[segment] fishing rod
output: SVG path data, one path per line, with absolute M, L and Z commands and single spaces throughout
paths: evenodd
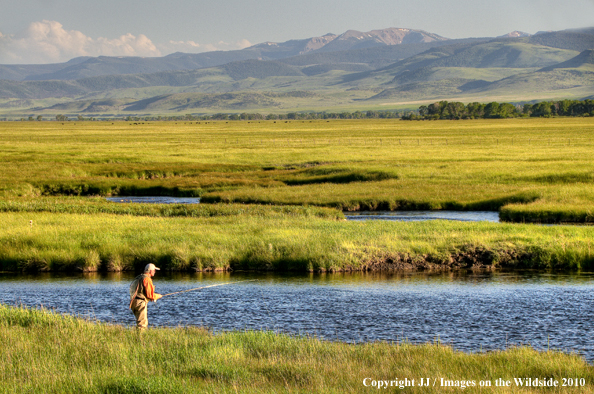
M 206 286 L 199 287 L 191 289 L 184 290 L 170 293 L 162 295 L 162 297 L 169 296 L 182 293 L 199 290 L 213 287 L 220 286 L 235 284 L 240 283 L 249 282 L 259 280 L 257 279 L 253 279 L 251 280 L 247 280 L 231 282 L 217 284 Z

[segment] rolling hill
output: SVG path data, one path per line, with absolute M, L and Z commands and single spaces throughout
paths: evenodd
M 235 111 L 270 111 L 381 107 L 441 99 L 475 101 L 493 100 L 526 101 L 550 98 L 584 98 L 594 95 L 594 29 L 569 30 L 531 35 L 512 33 L 505 37 L 450 40 L 431 33 L 407 29 L 385 29 L 366 32 L 348 31 L 340 35 L 329 34 L 319 37 L 275 43 L 267 42 L 237 51 L 186 54 L 178 53 L 160 58 L 122 58 L 114 57 L 80 58 L 58 65 L 0 66 L 0 113 L 17 114 L 35 108 L 35 113 L 94 113 L 134 112 L 143 113 Z
M 390 28 L 368 32 L 348 31 L 340 35 L 331 34 L 299 40 L 292 40 L 281 43 L 267 42 L 255 45 L 242 50 L 209 52 L 196 54 L 176 53 L 167 56 L 150 58 L 138 57 L 111 57 L 105 56 L 76 58 L 66 63 L 42 65 L 0 65 L 0 79 L 20 81 L 33 80 L 73 80 L 104 75 L 150 73 L 165 71 L 191 70 L 218 66 L 233 62 L 253 59 L 264 60 L 277 60 L 313 52 L 331 52 L 373 47 L 392 46 L 403 44 L 414 44 L 448 40 L 435 34 L 418 30 Z
M 554 65 L 543 68 L 541 71 L 550 71 L 556 69 L 565 68 L 569 68 L 594 67 L 594 50 L 586 50 L 581 53 L 575 57 L 564 62 Z

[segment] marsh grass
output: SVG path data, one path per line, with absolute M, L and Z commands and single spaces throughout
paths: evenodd
M 359 182 L 366 182 L 381 181 L 391 179 L 398 179 L 398 175 L 392 172 L 377 170 L 354 170 L 339 168 L 316 168 L 302 171 L 293 175 L 293 177 L 288 177 L 281 180 L 287 185 L 302 185 L 328 183 L 333 184 L 341 184 Z
M 546 191 L 543 198 L 535 200 L 527 204 L 510 204 L 502 208 L 500 214 L 502 220 L 518 222 L 559 223 L 594 223 L 594 205 L 591 199 L 593 191 L 592 185 L 587 183 L 577 183 L 563 186 L 556 189 Z
M 36 198 L 23 198 L 15 200 L 0 201 L 0 212 L 41 212 L 86 214 L 90 215 L 104 213 L 123 215 L 161 217 L 210 217 L 248 215 L 255 216 L 269 216 L 282 215 L 289 216 L 322 217 L 330 219 L 344 219 L 344 215 L 337 210 L 320 207 L 288 206 L 274 206 L 266 207 L 259 205 L 231 204 L 160 204 L 138 203 L 121 203 L 111 202 L 99 197 L 92 198 L 62 197 L 56 198 L 38 197 Z
M 585 269 L 593 266 L 590 250 L 591 229 L 448 223 L 415 224 L 395 223 L 346 223 L 338 210 L 408 210 L 412 209 L 501 210 L 502 220 L 518 222 L 592 222 L 594 160 L 592 156 L 594 120 L 573 118 L 417 122 L 403 122 L 391 120 L 312 122 L 188 122 L 135 125 L 120 123 L 1 122 L 0 127 L 0 216 L 2 223 L 0 250 L 1 269 L 31 271 L 60 270 L 132 270 L 150 261 L 170 269 L 346 270 L 425 263 L 439 265 L 476 258 L 488 266 Z M 223 202 L 225 204 L 174 205 L 118 204 L 85 195 L 143 194 L 200 195 L 203 203 Z M 563 242 L 551 242 L 562 234 Z
M 268 331 L 225 332 L 214 334 L 202 328 L 183 327 L 173 328 L 154 328 L 142 333 L 121 326 L 92 322 L 48 311 L 11 307 L 0 305 L 0 337 L 11 346 L 0 346 L 0 392 L 15 393 L 276 393 L 360 393 L 378 389 L 362 386 L 365 378 L 380 380 L 430 378 L 460 380 L 512 380 L 516 377 L 551 378 L 558 380 L 568 377 L 585 378 L 586 387 L 553 391 L 583 393 L 591 392 L 594 375 L 593 368 L 577 355 L 564 354 L 553 350 L 538 352 L 528 347 L 515 347 L 501 351 L 469 354 L 457 351 L 438 342 L 414 345 L 402 338 L 396 343 L 381 342 L 354 344 L 324 341 L 315 338 L 284 335 Z M 471 393 L 540 393 L 544 389 L 476 388 L 469 387 L 463 391 Z M 420 393 L 461 392 L 459 388 L 435 387 L 407 387 L 405 392 Z
M 79 270 L 133 270 L 152 262 L 167 270 L 227 270 L 326 271 L 413 268 L 417 265 L 439 269 L 462 268 L 476 264 L 488 267 L 540 268 L 582 270 L 594 268 L 594 257 L 591 253 L 591 245 L 594 234 L 594 227 L 558 226 L 552 227 L 526 224 L 478 223 L 438 221 L 413 223 L 376 221 L 352 222 L 319 216 L 307 213 L 307 208 L 269 207 L 246 207 L 243 213 L 207 217 L 148 216 L 35 212 L 0 212 L 3 230 L 0 236 L 0 270 L 10 271 Z
M 594 203 L 593 179 L 594 163 L 592 158 L 594 118 L 557 118 L 553 119 L 530 119 L 412 122 L 381 120 L 254 122 L 161 122 L 133 125 L 123 122 L 80 122 L 63 124 L 56 122 L 1 122 L 0 131 L 3 145 L 0 154 L 3 170 L 0 176 L 0 193 L 7 201 L 25 196 L 86 195 L 159 195 L 202 196 L 204 202 L 229 202 L 285 205 L 311 205 L 336 207 L 342 209 L 499 209 L 509 204 L 515 204 L 508 220 L 543 220 L 538 207 L 552 207 L 563 214 L 565 207 Z M 583 221 L 586 215 L 572 213 L 570 207 L 561 220 Z M 577 186 L 585 191 L 580 197 L 571 197 L 570 192 Z M 545 221 L 552 221 L 560 215 L 549 214 Z M 568 194 L 562 201 L 554 196 Z

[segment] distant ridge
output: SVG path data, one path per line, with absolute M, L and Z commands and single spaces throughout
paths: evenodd
M 39 73 L 27 76 L 22 79 L 27 80 L 72 80 L 109 75 L 119 75 L 149 73 L 153 73 L 165 71 L 178 71 L 214 67 L 232 62 L 260 58 L 262 53 L 256 51 L 242 50 L 235 51 L 224 51 L 208 52 L 196 54 L 176 53 L 163 57 L 150 58 L 132 57 L 112 57 L 102 56 L 94 58 L 90 58 L 83 62 L 68 66 L 58 70 L 47 73 Z M 0 66 L 0 71 L 5 67 L 12 66 Z
M 577 56 L 564 62 L 551 66 L 541 69 L 541 71 L 550 71 L 555 69 L 566 68 L 578 68 L 584 65 L 594 65 L 594 50 L 587 50 L 582 52 Z
M 74 80 L 105 75 L 145 74 L 166 71 L 179 71 L 220 66 L 233 62 L 249 60 L 280 60 L 301 55 L 322 52 L 326 53 L 367 48 L 394 46 L 404 44 L 423 44 L 448 40 L 438 35 L 420 30 L 391 28 L 364 32 L 350 30 L 340 35 L 329 33 L 323 36 L 297 40 L 290 40 L 282 43 L 266 42 L 240 50 L 207 52 L 195 54 L 183 53 L 175 53 L 162 57 L 114 57 L 106 56 L 77 58 L 65 63 L 42 65 L 0 65 L 0 79 L 17 81 L 34 80 Z
M 585 29 L 578 31 L 570 31 L 570 30 L 555 32 L 546 32 L 534 35 L 527 38 L 520 38 L 520 40 L 527 40 L 528 43 L 563 49 L 575 50 L 580 52 L 589 49 L 594 49 L 594 29 Z
M 524 32 L 518 31 L 514 31 L 509 33 L 498 37 L 499 38 L 510 38 L 527 37 L 531 36 L 531 34 Z
M 76 58 L 66 63 L 46 65 L 0 65 L 0 114 L 9 119 L 27 119 L 31 114 L 54 115 L 88 114 L 147 113 L 189 112 L 194 113 L 234 111 L 276 111 L 329 110 L 374 105 L 406 104 L 410 102 L 448 100 L 501 101 L 501 97 L 524 102 L 555 97 L 591 97 L 594 93 L 594 29 L 590 28 L 529 35 L 518 30 L 503 37 L 450 39 L 421 30 L 390 28 L 365 32 L 350 30 L 338 35 L 332 34 L 278 43 L 266 42 L 242 50 L 206 52 L 197 54 L 177 53 L 155 58 L 125 57 L 98 57 Z
M 247 49 L 252 49 L 260 51 L 264 54 L 272 56 L 276 58 L 296 56 L 310 52 L 321 48 L 336 38 L 337 35 L 329 33 L 323 36 L 300 40 L 292 40 L 280 43 L 270 42 L 266 42 L 252 46 Z
M 375 30 L 367 32 L 362 32 L 354 30 L 350 30 L 340 35 L 322 47 L 317 50 L 321 52 L 338 51 L 368 48 L 376 46 L 387 45 L 394 45 L 418 43 L 426 43 L 436 41 L 444 41 L 448 39 L 439 35 L 418 30 L 399 28 L 387 28 L 389 29 Z

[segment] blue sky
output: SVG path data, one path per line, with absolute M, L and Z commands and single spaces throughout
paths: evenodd
M 160 56 L 176 51 L 195 52 L 235 49 L 266 41 L 282 42 L 290 39 L 305 38 L 331 33 L 339 34 L 350 29 L 365 31 L 390 27 L 399 27 L 424 30 L 450 38 L 499 36 L 515 30 L 532 32 L 594 26 L 594 0 L 574 0 L 565 3 L 549 0 L 450 1 L 446 0 L 369 0 L 365 2 L 350 0 L 304 0 L 290 2 L 279 0 L 220 0 L 216 1 L 190 0 L 0 0 L 0 63 L 43 63 L 64 61 L 76 56 L 119 55 Z

